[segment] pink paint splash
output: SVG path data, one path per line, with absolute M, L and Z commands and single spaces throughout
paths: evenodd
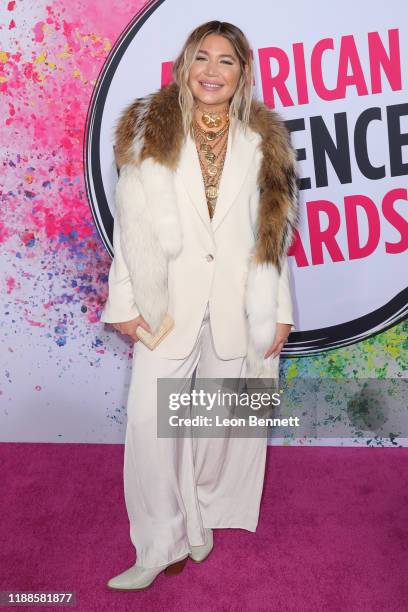
M 6 282 L 7 294 L 9 294 L 12 292 L 16 285 L 16 281 L 15 278 L 11 277 L 6 277 Z
M 96 11 L 94 3 L 89 0 L 74 0 L 68 3 L 58 0 L 41 6 L 41 1 L 24 7 L 12 0 L 6 5 L 11 18 L 5 25 L 9 31 L 7 46 L 0 49 L 0 89 L 2 96 L 2 121 L 0 125 L 0 138 L 7 146 L 0 171 L 2 188 L 0 196 L 4 213 L 0 222 L 0 241 L 7 252 L 13 272 L 4 280 L 8 311 L 19 312 L 20 324 L 48 328 L 58 312 L 59 319 L 63 308 L 69 311 L 63 335 L 60 331 L 50 337 L 59 349 L 69 341 L 70 329 L 77 325 L 76 317 L 85 321 L 84 333 L 90 333 L 90 324 L 97 323 L 107 292 L 107 276 L 110 260 L 97 233 L 86 196 L 82 152 L 86 116 L 93 89 L 101 69 L 114 43 L 129 22 L 145 2 L 110 0 L 110 11 Z M 32 293 L 26 293 L 38 274 L 41 279 L 41 293 L 38 285 Z M 102 347 L 94 343 L 94 350 L 101 353 Z

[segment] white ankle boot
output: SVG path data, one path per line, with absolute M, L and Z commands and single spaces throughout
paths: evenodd
M 144 589 L 151 585 L 157 576 L 163 571 L 167 575 L 176 575 L 181 573 L 188 558 L 188 555 L 182 559 L 172 563 L 166 566 L 162 566 L 153 568 L 144 568 L 141 566 L 134 565 L 127 570 L 116 576 L 110 579 L 107 583 L 108 588 L 123 591 L 131 591 Z
M 207 558 L 211 551 L 213 547 L 213 530 L 210 528 L 205 528 L 206 540 L 204 544 L 199 546 L 191 546 L 191 552 L 189 556 L 193 561 L 198 562 L 202 562 Z

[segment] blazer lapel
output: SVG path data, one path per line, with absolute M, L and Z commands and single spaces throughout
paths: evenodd
M 226 155 L 219 185 L 219 191 L 213 218 L 210 220 L 204 188 L 204 184 L 198 154 L 194 140 L 188 135 L 182 149 L 178 169 L 179 175 L 185 186 L 192 202 L 204 225 L 211 235 L 218 228 L 237 196 L 247 173 L 258 143 L 257 134 L 250 131 L 246 134 L 238 123 L 234 141 L 232 141 L 231 124 L 228 138 Z M 237 120 L 231 118 L 232 122 Z
M 212 222 L 211 221 L 213 232 L 218 228 L 233 204 L 238 194 L 245 179 L 256 149 L 258 142 L 257 135 L 250 131 L 245 134 L 243 129 L 238 122 L 234 140 L 232 140 L 232 133 L 230 132 L 228 138 L 228 142 L 226 155 L 219 185 L 219 190 Z M 231 121 L 236 121 L 233 117 Z
M 207 206 L 207 202 L 205 194 L 204 186 L 198 154 L 194 140 L 193 140 L 189 133 L 181 150 L 179 162 L 177 171 L 184 184 L 189 195 L 192 203 L 200 217 L 206 229 L 212 235 L 213 232 Z

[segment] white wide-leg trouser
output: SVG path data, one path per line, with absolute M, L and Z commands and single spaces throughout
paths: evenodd
M 190 552 L 190 547 L 204 544 L 204 528 L 240 528 L 255 532 L 257 526 L 264 478 L 267 437 L 241 438 L 236 437 L 210 438 L 188 437 L 171 438 L 157 437 L 157 378 L 192 378 L 195 368 L 197 378 L 241 378 L 245 376 L 245 357 L 228 360 L 219 359 L 214 349 L 208 306 L 193 350 L 186 359 L 168 359 L 157 356 L 139 341 L 134 346 L 132 374 L 127 403 L 127 422 L 124 459 L 124 494 L 130 525 L 130 538 L 137 552 L 136 564 L 148 568 L 165 565 L 184 557 Z

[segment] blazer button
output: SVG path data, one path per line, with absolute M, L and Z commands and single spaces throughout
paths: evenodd
M 206 256 L 206 260 L 209 262 L 213 261 L 214 260 L 214 256 L 211 254 L 207 254 Z

